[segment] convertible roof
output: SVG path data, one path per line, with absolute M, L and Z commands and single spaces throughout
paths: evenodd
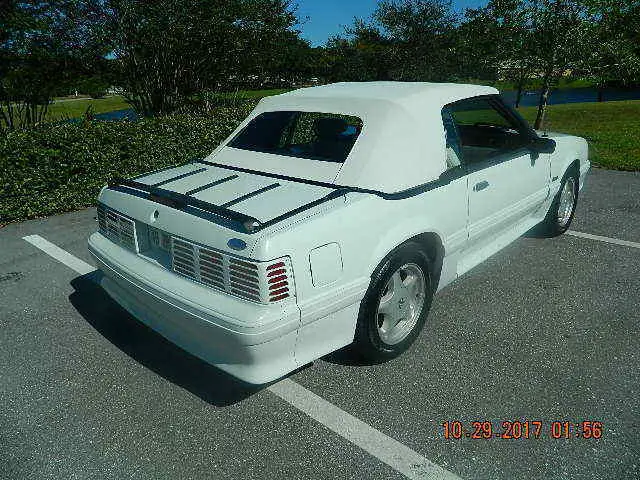
M 315 87 L 298 89 L 278 96 L 278 98 L 288 97 L 305 98 L 334 98 L 342 100 L 352 98 L 374 100 L 384 100 L 392 102 L 408 107 L 415 107 L 414 101 L 419 99 L 419 103 L 426 102 L 442 106 L 457 100 L 470 97 L 498 93 L 496 88 L 469 84 L 414 82 L 402 82 L 380 81 L 378 82 L 342 82 Z
M 437 179 L 446 169 L 446 159 L 444 131 L 441 116 L 442 106 L 466 98 L 499 93 L 494 87 L 463 84 L 411 82 L 363 82 L 359 83 L 338 83 L 296 90 L 280 95 L 263 98 L 253 112 L 221 146 L 207 158 L 211 161 L 289 175 L 295 171 L 294 176 L 377 190 L 387 193 L 393 193 Z M 245 154 L 241 159 L 239 152 L 233 153 L 223 146 L 253 118 L 263 112 L 285 110 L 333 113 L 357 116 L 363 120 L 363 129 L 344 165 L 320 165 L 328 162 L 312 160 L 302 168 L 302 159 L 291 159 L 291 166 L 278 162 L 272 162 L 273 167 L 278 163 L 278 169 L 291 169 L 290 171 L 274 172 L 264 159 L 252 161 Z M 304 172 L 305 168 L 310 173 L 307 177 Z

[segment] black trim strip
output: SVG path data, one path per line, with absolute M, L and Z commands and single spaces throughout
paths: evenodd
M 191 195 L 195 194 L 210 188 L 234 179 L 238 178 L 238 175 L 232 175 L 227 177 L 226 177 L 196 188 L 185 192 L 185 195 Z
M 261 194 L 267 191 L 271 190 L 280 186 L 279 182 L 272 184 L 252 192 L 246 194 L 235 199 L 225 203 L 221 205 L 221 208 L 226 208 L 233 205 L 237 204 L 245 200 L 250 198 Z
M 455 179 L 467 174 L 457 170 L 453 176 L 451 170 L 446 171 L 436 180 L 419 185 L 400 191 L 392 193 L 387 193 L 375 190 L 362 188 L 358 187 L 346 186 L 311 180 L 264 172 L 238 167 L 226 165 L 201 160 L 197 162 L 208 165 L 230 170 L 237 171 L 289 181 L 325 187 L 335 190 L 342 190 L 342 194 L 351 192 L 358 193 L 372 194 L 380 197 L 386 200 L 399 200 L 412 197 L 440 187 L 449 183 Z
M 187 177 L 193 175 L 203 172 L 207 170 L 206 168 L 202 168 L 200 169 L 199 169 L 182 174 L 165 180 L 152 184 L 153 187 L 156 187 L 182 179 Z
M 317 200 L 313 201 L 309 203 L 287 212 L 279 216 L 262 223 L 260 228 L 262 229 L 270 226 L 304 211 L 312 208 L 316 206 L 339 197 L 350 192 L 346 189 L 336 189 L 325 196 Z
M 289 181 L 297 182 L 334 189 L 342 188 L 331 183 L 317 181 L 304 179 L 278 174 L 269 173 L 245 168 L 220 164 L 203 160 L 199 160 L 198 162 L 203 164 L 221 168 L 229 170 L 252 174 Z
M 356 187 L 339 185 L 330 183 L 311 180 L 264 172 L 233 166 L 226 165 L 200 160 L 199 163 L 230 170 L 289 181 L 323 187 L 346 192 L 362 193 L 375 195 L 387 200 L 396 200 L 408 198 L 442 186 L 452 181 L 447 172 L 443 173 L 439 179 L 434 181 L 429 182 L 397 192 L 391 193 L 387 193 L 375 190 Z

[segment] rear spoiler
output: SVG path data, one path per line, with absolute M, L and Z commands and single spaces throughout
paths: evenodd
M 243 233 L 252 234 L 292 216 L 343 195 L 347 193 L 349 189 L 337 188 L 322 198 L 301 206 L 265 222 L 260 221 L 254 217 L 232 210 L 226 207 L 203 201 L 188 195 L 171 191 L 132 180 L 117 177 L 108 182 L 108 188 L 112 190 L 146 199 L 184 212 L 189 214 L 210 220 L 212 216 L 226 220 L 231 223 L 229 227 Z

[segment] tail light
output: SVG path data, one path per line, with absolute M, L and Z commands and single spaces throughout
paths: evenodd
M 286 298 L 291 295 L 291 290 L 289 282 L 289 274 L 286 262 L 284 261 L 279 261 L 270 264 L 266 268 L 266 277 L 268 288 L 268 292 L 269 302 L 275 302 Z
M 295 296 L 293 274 L 289 257 L 284 257 L 268 262 L 257 262 L 219 251 L 176 237 L 172 236 L 170 245 L 171 267 L 174 272 L 215 289 L 252 301 L 265 304 L 276 302 Z
M 294 288 L 291 265 L 288 257 L 281 258 L 270 262 L 255 263 L 250 261 L 236 259 L 232 257 L 229 260 L 229 276 L 231 293 L 245 298 L 263 303 L 273 303 L 294 296 Z

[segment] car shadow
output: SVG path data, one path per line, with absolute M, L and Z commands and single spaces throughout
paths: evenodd
M 389 360 L 384 360 L 376 361 L 365 358 L 354 352 L 351 345 L 349 345 L 326 355 L 321 359 L 325 362 L 338 365 L 355 367 L 370 366 L 386 363 Z
M 245 399 L 266 387 L 247 384 L 205 362 L 181 349 L 145 325 L 138 321 L 106 294 L 96 281 L 100 273 L 96 271 L 73 279 L 71 284 L 75 291 L 69 296 L 70 303 L 90 325 L 115 346 L 136 361 L 169 381 L 182 387 L 208 403 L 220 407 L 230 406 Z

